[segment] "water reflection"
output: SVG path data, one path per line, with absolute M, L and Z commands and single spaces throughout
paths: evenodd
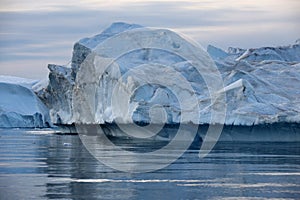
M 300 150 L 300 142 L 219 142 L 205 159 L 199 159 L 197 150 L 190 149 L 174 163 L 163 169 L 149 173 L 133 174 L 116 171 L 100 163 L 89 154 L 82 144 L 78 136 L 72 135 L 31 134 L 18 130 L 0 130 L 0 199 L 78 199 L 82 198 L 97 199 L 218 199 L 222 198 L 239 199 L 243 197 L 254 198 L 300 198 Z M 132 141 L 126 145 L 135 145 Z

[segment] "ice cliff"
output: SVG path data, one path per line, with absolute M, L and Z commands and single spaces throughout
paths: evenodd
M 51 122 L 48 109 L 36 95 L 31 88 L 38 82 L 33 80 L 15 77 L 5 76 L 0 76 L 0 128 L 9 128 L 13 127 L 22 128 L 34 128 L 38 127 L 42 128 L 51 126 Z
M 47 65 L 50 71 L 48 87 L 36 92 L 50 110 L 50 115 L 52 122 L 60 124 L 84 123 L 93 124 L 118 122 L 122 123 L 143 122 L 168 123 L 191 122 L 196 124 L 219 123 L 239 125 L 248 125 L 281 122 L 300 122 L 300 47 L 298 43 L 289 46 L 277 47 L 267 47 L 252 49 L 229 48 L 227 52 L 209 45 L 207 51 L 214 61 L 217 67 L 217 71 L 206 66 L 214 66 L 213 62 L 205 51 L 188 40 L 168 30 L 161 29 L 155 30 L 149 29 L 145 32 L 131 32 L 129 31 L 141 29 L 140 25 L 121 23 L 114 23 L 100 34 L 90 38 L 85 38 L 75 43 L 70 66 L 63 66 L 51 64 Z M 211 111 L 221 109 L 222 105 L 214 106 L 213 98 L 207 85 L 214 81 L 218 73 L 221 73 L 223 89 L 212 95 L 226 95 L 226 101 L 224 105 L 226 117 L 223 121 L 217 117 L 212 116 Z M 200 64 L 201 74 L 197 71 L 189 60 L 175 53 L 180 52 L 187 55 L 195 50 Z M 145 48 L 122 33 L 138 34 L 143 44 L 152 45 L 154 48 Z M 188 82 L 190 86 L 184 86 L 178 77 L 179 72 L 181 78 Z M 183 117 L 184 113 L 191 113 L 187 118 Z M 179 102 L 178 98 L 183 98 L 183 105 Z M 152 113 L 156 118 L 152 119 L 148 116 Z M 127 51 L 120 55 L 120 49 Z M 171 86 L 179 95 L 170 90 Z M 159 83 L 166 84 L 163 88 Z M 120 90 L 120 85 L 126 89 Z M 133 49 L 134 46 L 142 48 Z M 168 51 L 169 46 L 173 51 Z M 162 113 L 161 108 L 165 109 Z

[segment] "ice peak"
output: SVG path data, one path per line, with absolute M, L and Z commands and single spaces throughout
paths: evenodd
M 131 24 L 123 22 L 115 22 L 113 23 L 106 29 L 101 33 L 104 34 L 108 34 L 110 35 L 119 33 L 127 30 L 131 30 L 137 28 L 142 28 L 143 26 L 136 24 Z
M 130 30 L 138 28 L 142 28 L 143 26 L 136 24 L 130 24 L 122 22 L 116 22 L 112 24 L 109 27 L 104 30 L 99 34 L 89 38 L 84 38 L 77 42 L 75 45 L 79 44 L 85 46 L 83 47 L 79 47 L 82 48 L 86 47 L 92 49 L 96 47 L 97 45 L 101 43 L 108 38 L 120 33 Z

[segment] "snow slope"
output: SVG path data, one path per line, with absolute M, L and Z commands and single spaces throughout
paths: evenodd
M 2 128 L 21 127 L 25 128 L 29 127 L 33 128 L 37 127 L 41 128 L 44 127 L 48 127 L 52 124 L 48 113 L 48 109 L 36 95 L 31 89 L 31 88 L 37 81 L 20 78 L 16 77 L 2 76 L 0 78 L 0 127 Z

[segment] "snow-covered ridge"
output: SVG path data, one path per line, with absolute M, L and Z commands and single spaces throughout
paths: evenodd
M 207 49 L 208 52 L 212 57 L 215 60 L 232 61 L 232 60 L 236 61 L 240 61 L 242 60 L 250 62 L 259 62 L 268 60 L 273 61 L 293 62 L 296 63 L 300 62 L 300 44 L 298 39 L 294 44 L 285 46 L 271 47 L 252 48 L 248 49 L 229 47 L 227 51 L 225 51 L 216 47 L 209 45 Z

